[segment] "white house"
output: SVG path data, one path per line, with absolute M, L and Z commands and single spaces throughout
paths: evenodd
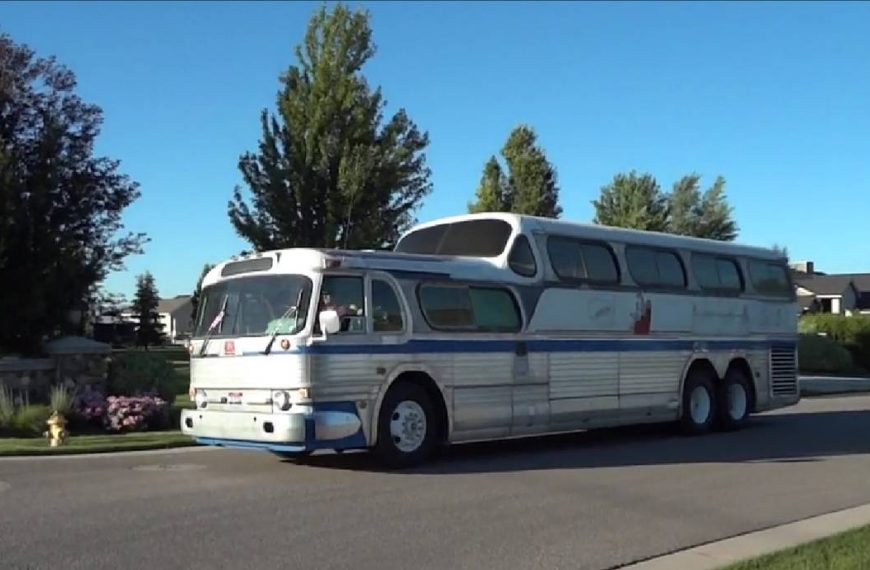
M 870 273 L 838 274 L 831 274 L 815 273 L 813 262 L 800 262 L 792 265 L 793 277 L 800 306 L 805 312 L 813 312 L 852 315 L 857 313 L 864 314 L 870 314 Z

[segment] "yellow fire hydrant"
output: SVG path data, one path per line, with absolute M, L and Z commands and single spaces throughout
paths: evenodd
M 69 434 L 65 427 L 67 422 L 64 417 L 55 410 L 46 422 L 49 428 L 48 431 L 44 432 L 44 436 L 50 439 L 50 447 L 57 447 L 64 444 Z

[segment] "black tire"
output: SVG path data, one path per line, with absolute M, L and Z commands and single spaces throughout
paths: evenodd
M 724 431 L 731 431 L 739 429 L 744 426 L 748 419 L 753 404 L 752 399 L 753 392 L 751 382 L 744 372 L 736 368 L 733 368 L 727 372 L 725 377 L 718 385 L 717 397 L 719 404 L 717 412 L 717 427 Z M 734 391 L 742 391 L 742 396 Z
M 715 384 L 715 377 L 708 370 L 696 369 L 689 373 L 684 384 L 682 399 L 682 411 L 680 421 L 681 431 L 686 435 L 700 435 L 709 432 L 712 428 L 715 422 L 717 414 L 717 402 Z M 703 409 L 692 409 L 692 394 L 698 389 L 705 390 L 709 399 L 709 410 L 703 420 L 696 414 Z
M 379 461 L 389 468 L 406 468 L 420 465 L 432 456 L 436 446 L 439 428 L 433 402 L 427 392 L 417 384 L 401 381 L 390 388 L 384 399 L 379 413 L 377 441 L 373 450 Z M 411 450 L 400 448 L 400 442 L 391 435 L 391 423 L 399 412 L 399 406 L 407 402 L 414 404 L 421 410 L 425 419 L 422 435 L 422 440 L 418 447 Z M 420 426 L 420 421 L 411 422 L 412 426 Z

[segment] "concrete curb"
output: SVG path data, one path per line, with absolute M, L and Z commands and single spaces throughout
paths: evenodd
M 0 457 L 0 464 L 7 462 L 36 461 L 57 461 L 83 459 L 91 459 L 144 456 L 153 455 L 169 455 L 198 452 L 202 452 L 215 449 L 208 446 L 193 445 L 189 446 L 180 446 L 176 447 L 145 450 L 139 450 L 119 451 L 92 453 L 70 454 L 46 455 L 24 455 Z
M 729 565 L 791 548 L 870 524 L 870 504 L 855 507 L 830 513 L 694 547 L 674 553 L 619 567 L 622 570 L 671 570 L 675 569 L 698 570 L 713 570 Z
M 809 396 L 816 395 L 834 395 L 839 394 L 862 393 L 870 392 L 870 378 L 852 377 L 799 376 L 799 383 L 801 394 Z

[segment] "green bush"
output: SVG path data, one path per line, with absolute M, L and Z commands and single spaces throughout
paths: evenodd
M 848 373 L 854 368 L 852 356 L 849 351 L 836 341 L 830 338 L 813 334 L 800 334 L 798 348 L 799 368 L 801 372 L 824 373 Z
M 109 368 L 108 394 L 118 396 L 158 395 L 170 405 L 176 395 L 176 386 L 177 382 L 174 367 L 166 359 L 164 355 L 155 352 L 141 351 L 131 351 L 114 355 Z
M 0 386 L 0 430 L 7 429 L 11 427 L 15 414 L 14 402 L 12 392 L 5 386 Z
M 46 422 L 51 414 L 50 408 L 45 405 L 32 405 L 20 407 L 13 418 L 10 431 L 15 435 L 23 437 L 32 436 L 41 436 L 47 429 Z
M 825 333 L 829 338 L 838 342 L 846 348 L 852 354 L 855 364 L 866 370 L 870 370 L 870 316 L 850 316 L 825 314 L 823 315 L 807 315 L 800 318 L 799 325 L 799 331 L 803 333 Z

